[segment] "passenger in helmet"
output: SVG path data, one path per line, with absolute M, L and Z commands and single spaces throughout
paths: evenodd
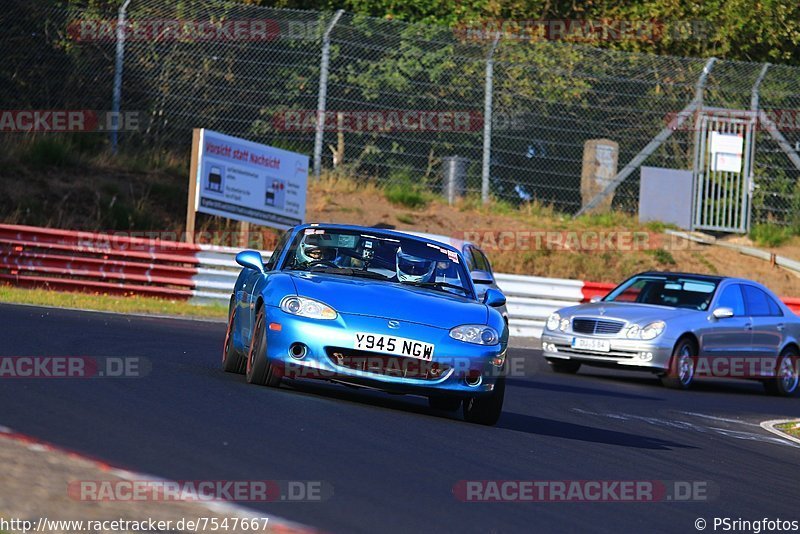
M 436 267 L 436 261 L 404 253 L 401 247 L 396 251 L 396 266 L 397 280 L 401 282 L 416 283 L 426 282 L 430 281 Z
M 337 251 L 335 247 L 328 246 L 325 240 L 319 235 L 313 234 L 305 236 L 299 245 L 296 250 L 296 259 L 295 264 L 299 265 L 314 262 L 326 261 L 333 262 L 337 256 Z

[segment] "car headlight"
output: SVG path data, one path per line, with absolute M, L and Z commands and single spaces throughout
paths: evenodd
M 645 340 L 650 340 L 655 338 L 659 336 L 664 330 L 666 325 L 663 321 L 655 321 L 643 327 L 640 334 L 641 338 Z
M 450 337 L 457 340 L 469 343 L 484 345 L 496 345 L 499 341 L 499 335 L 496 330 L 488 326 L 482 325 L 461 325 L 451 329 L 449 333 Z
M 659 336 L 664 331 L 666 324 L 662 321 L 656 321 L 650 323 L 643 327 L 634 324 L 628 327 L 625 334 L 628 339 L 636 339 L 651 340 Z
M 561 319 L 559 313 L 555 312 L 548 317 L 546 324 L 546 328 L 549 330 L 556 330 L 558 327 Z
M 626 332 L 626 337 L 630 339 L 638 339 L 640 334 L 640 328 L 638 325 L 634 324 L 630 326 L 629 326 Z
M 331 320 L 337 318 L 337 312 L 332 308 L 321 302 L 304 297 L 294 296 L 288 296 L 283 299 L 280 305 L 280 309 L 285 312 L 290 314 L 309 318 Z
M 559 330 L 563 332 L 565 332 L 569 329 L 570 321 L 568 318 L 562 318 L 559 325 Z

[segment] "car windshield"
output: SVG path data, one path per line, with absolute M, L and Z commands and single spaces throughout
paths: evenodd
M 466 272 L 458 254 L 450 249 L 413 238 L 386 234 L 379 231 L 364 231 L 310 227 L 298 233 L 288 249 L 281 269 L 300 270 L 413 285 L 430 289 L 474 298 Z
M 624 282 L 603 299 L 604 302 L 628 302 L 698 310 L 702 311 L 708 309 L 717 286 L 717 282 L 710 279 L 693 278 L 678 275 L 674 276 L 662 275 L 638 275 Z

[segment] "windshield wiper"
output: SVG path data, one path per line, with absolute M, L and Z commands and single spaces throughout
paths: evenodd
M 310 270 L 313 272 L 328 274 L 333 274 L 369 278 L 371 279 L 386 280 L 387 277 L 378 273 L 366 270 L 356 269 L 344 267 L 337 267 L 337 268 L 325 266 L 312 266 Z
M 441 289 L 449 288 L 458 290 L 464 293 L 465 295 L 468 294 L 466 289 L 461 286 L 445 282 L 414 282 L 406 281 L 401 283 L 418 287 Z

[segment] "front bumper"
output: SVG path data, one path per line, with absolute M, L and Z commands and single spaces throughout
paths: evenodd
M 316 320 L 290 315 L 275 307 L 267 307 L 267 354 L 273 364 L 288 378 L 310 378 L 331 380 L 398 393 L 424 395 L 479 396 L 493 392 L 496 379 L 504 372 L 490 361 L 500 355 L 505 356 L 506 345 L 483 346 L 465 343 L 450 338 L 448 330 L 401 321 L 398 329 L 389 329 L 387 319 L 342 313 L 334 320 Z M 356 331 L 403 337 L 435 344 L 432 362 L 409 358 L 388 356 L 380 353 L 353 350 Z M 305 352 L 300 359 L 291 351 L 295 344 L 304 344 Z
M 596 336 L 557 332 L 545 330 L 541 338 L 544 358 L 552 360 L 570 360 L 595 365 L 635 368 L 657 372 L 665 372 L 669 367 L 674 343 L 668 339 L 657 338 L 651 341 L 617 338 L 610 336 Z M 572 341 L 576 337 L 608 340 L 610 344 L 610 352 L 604 352 L 573 348 Z

